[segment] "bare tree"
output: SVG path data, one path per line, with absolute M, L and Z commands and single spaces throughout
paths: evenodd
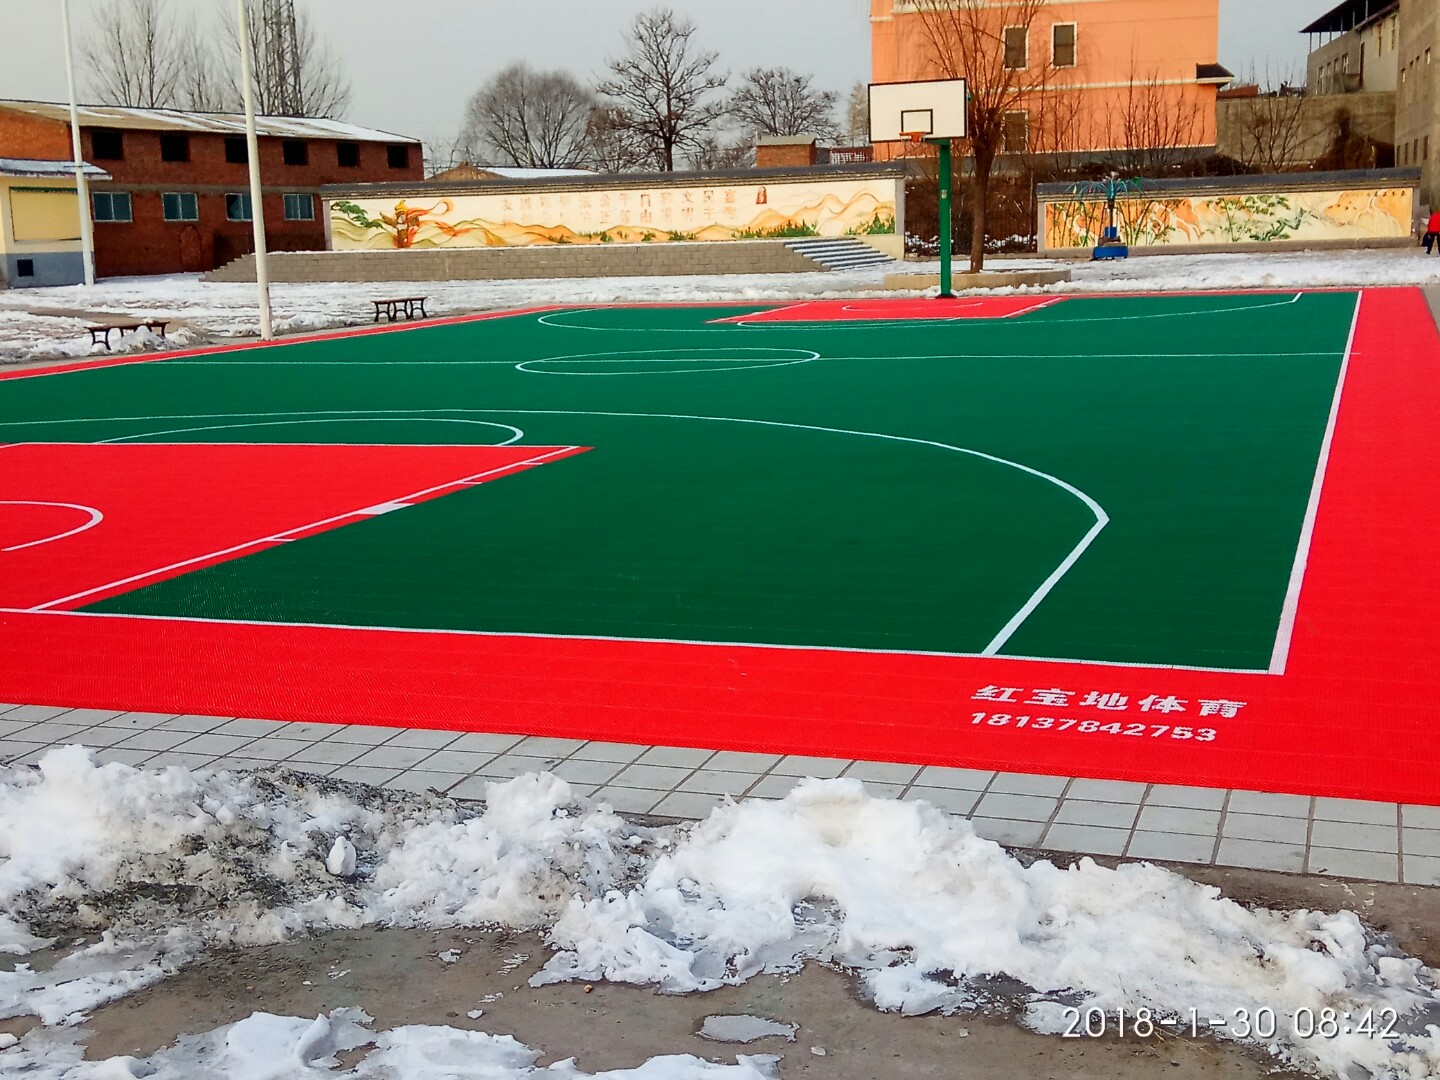
M 317 31 L 307 12 L 297 12 L 283 0 L 247 0 L 250 44 L 254 60 L 255 106 L 260 113 L 277 116 L 341 117 L 349 103 L 352 88 L 339 57 Z M 238 30 L 233 19 L 224 19 L 229 55 L 239 48 Z M 236 65 L 227 65 L 233 73 L 227 82 L 228 96 L 237 101 L 241 95 Z
M 181 78 L 181 56 L 174 23 L 166 0 L 113 0 L 97 14 L 93 29 L 81 44 L 81 58 L 87 68 L 90 92 L 102 103 L 133 107 L 154 108 L 174 107 Z
M 718 135 L 707 134 L 698 138 L 686 154 L 687 163 L 696 170 L 725 170 L 747 168 L 754 164 L 754 143 L 745 139 L 730 140 Z
M 1104 144 L 1112 147 L 1107 164 L 1116 171 L 1131 175 L 1152 177 L 1162 175 L 1189 159 L 1202 138 L 1204 119 L 1200 99 L 1187 97 L 1162 81 L 1158 75 L 1138 76 L 1133 71 L 1124 91 L 1119 109 L 1110 115 L 1110 132 Z
M 652 148 L 642 136 L 629 125 L 618 108 L 597 105 L 592 110 L 588 119 L 586 133 L 586 160 L 591 168 L 604 173 L 619 173 L 637 171 L 651 171 L 657 168 L 657 161 Z
M 187 25 L 176 34 L 179 69 L 175 91 L 175 108 L 208 112 L 237 111 L 242 103 L 234 97 L 221 72 L 225 69 L 225 59 L 220 53 L 214 41 L 201 33 L 196 20 L 192 17 Z
M 870 142 L 869 95 L 868 84 L 858 81 L 852 88 L 847 99 L 845 111 L 845 135 L 854 146 Z
M 591 93 L 569 74 L 563 71 L 537 72 L 522 62 L 505 68 L 480 88 L 469 101 L 461 137 L 468 161 L 533 168 L 572 168 L 582 163 L 587 153 L 587 131 L 594 103 Z
M 655 160 L 665 172 L 675 170 L 676 150 L 694 146 L 725 113 L 724 103 L 713 98 L 715 92 L 724 88 L 729 77 L 715 70 L 718 54 L 698 48 L 693 41 L 696 25 L 677 16 L 672 9 L 659 8 L 637 15 L 628 35 L 629 53 L 608 63 L 610 74 L 596 89 L 615 103 L 614 120 L 637 136 L 651 148 Z
M 1003 151 L 1026 149 L 1016 145 L 1020 116 L 1027 130 L 1043 103 L 1051 71 L 1047 52 L 1030 42 L 1031 30 L 1048 0 L 915 0 L 938 78 L 966 78 L 969 100 L 967 144 L 972 161 L 970 204 L 972 224 L 970 271 L 979 272 L 984 266 L 989 183 L 996 157 Z
M 1266 172 L 1277 172 L 1300 163 L 1308 163 L 1315 155 L 1305 153 L 1310 134 L 1307 122 L 1306 97 L 1282 87 L 1278 90 L 1226 103 L 1227 111 L 1231 112 L 1230 138 L 1236 141 L 1235 156 L 1244 166 Z
M 798 73 L 788 68 L 753 68 L 743 73 L 739 86 L 729 99 L 728 108 L 730 118 L 752 135 L 786 136 L 813 133 L 826 141 L 839 135 L 834 115 L 839 96 L 832 91 L 815 90 L 811 85 L 812 77 Z

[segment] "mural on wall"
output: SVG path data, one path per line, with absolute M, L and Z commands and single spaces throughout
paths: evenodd
M 756 184 L 609 189 L 599 188 L 549 192 L 530 190 L 449 196 L 422 196 L 401 200 L 372 198 L 336 201 L 330 208 L 332 245 L 337 250 L 745 240 L 799 237 L 894 234 L 900 185 L 899 178 Z
M 1413 189 L 1373 188 L 1330 191 L 1224 193 L 1167 197 L 1158 191 L 1125 197 L 1117 201 L 1116 222 L 1123 240 L 1130 246 L 1201 245 L 1280 241 L 1312 241 L 1410 237 L 1412 231 Z M 1105 199 L 1086 195 L 1043 204 L 1045 248 L 1091 248 L 1098 242 L 1106 219 Z

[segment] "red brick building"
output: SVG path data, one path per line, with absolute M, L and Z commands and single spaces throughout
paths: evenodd
M 237 115 L 111 107 L 85 106 L 80 109 L 83 159 L 109 173 L 109 180 L 92 184 L 96 270 L 99 277 L 207 271 L 253 249 L 244 117 Z M 257 122 L 267 244 L 271 250 L 319 250 L 327 246 L 319 189 L 324 185 L 423 179 L 422 151 L 418 140 L 330 120 L 263 116 Z M 51 103 L 0 100 L 0 158 L 70 161 L 69 107 Z

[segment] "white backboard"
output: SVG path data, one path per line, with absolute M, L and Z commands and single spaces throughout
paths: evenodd
M 871 142 L 899 141 L 913 131 L 922 131 L 927 139 L 964 139 L 967 135 L 967 100 L 965 79 L 869 84 Z

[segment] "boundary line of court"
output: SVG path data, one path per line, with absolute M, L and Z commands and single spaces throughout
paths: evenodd
M 1299 601 L 1306 571 L 1340 408 L 1359 324 L 1365 292 L 1361 289 L 1357 291 L 1350 329 L 1312 482 L 1311 489 L 1284 600 L 1269 668 L 1271 675 L 1284 675 L 1288 663 L 1289 652 L 1299 608 Z
M 82 525 L 39 539 L 1 548 L 0 553 L 10 553 L 58 541 L 89 530 L 105 519 L 103 513 L 94 507 L 76 503 L 33 500 L 16 500 L 0 499 L 0 506 L 44 506 L 76 510 L 89 515 L 89 520 Z

